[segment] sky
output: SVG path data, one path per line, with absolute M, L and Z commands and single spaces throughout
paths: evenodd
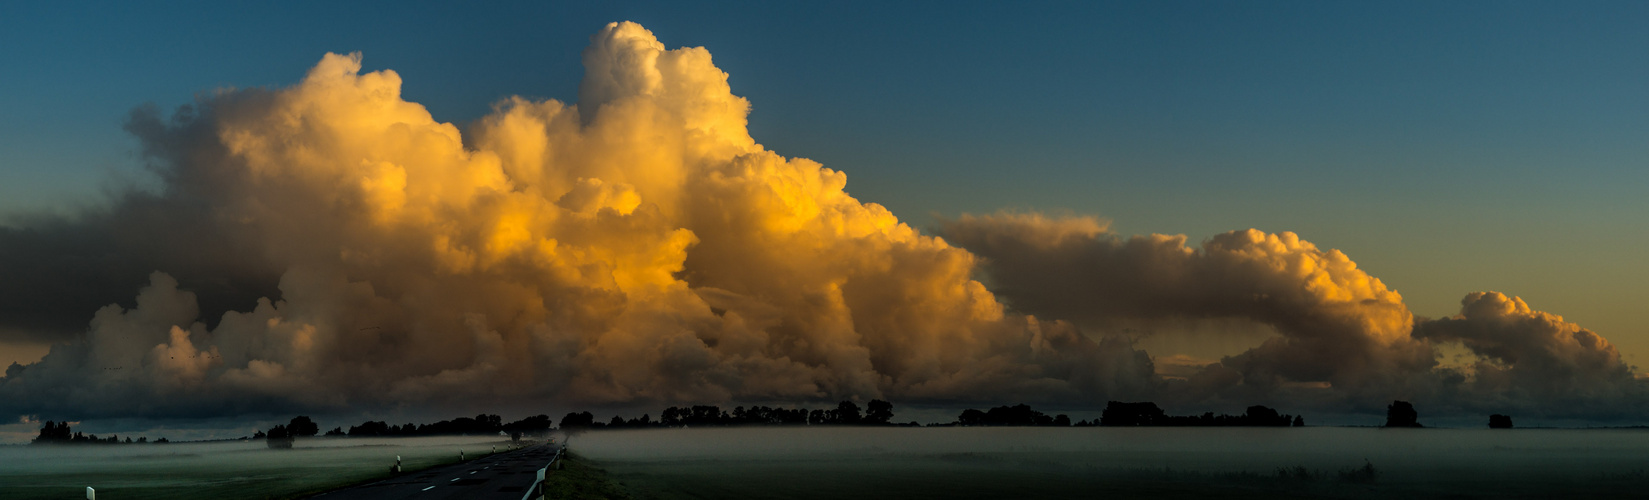
M 129 185 L 160 194 L 168 182 L 145 167 L 144 141 L 127 130 L 133 108 L 151 106 L 163 117 L 179 106 L 236 89 L 290 89 L 328 53 L 360 53 L 361 73 L 391 69 L 401 78 L 401 97 L 464 131 L 489 119 L 509 97 L 579 103 L 591 35 L 615 20 L 639 23 L 667 48 L 704 47 L 736 96 L 749 101 L 748 137 L 785 158 L 807 158 L 846 175 L 845 191 L 859 201 L 878 204 L 919 233 L 942 235 L 992 262 L 977 271 L 986 286 L 1005 287 L 1017 252 L 981 231 L 1004 225 L 1037 226 L 1027 213 L 1092 223 L 1079 234 L 1184 235 L 1189 248 L 1231 231 L 1292 232 L 1323 250 L 1336 249 L 1396 293 L 1415 317 L 1441 318 L 1461 313 L 1463 295 L 1498 291 L 1608 338 L 1628 365 L 1649 360 L 1649 327 L 1636 312 L 1649 269 L 1637 251 L 1649 242 L 1649 203 L 1639 194 L 1649 182 L 1649 51 L 1649 7 L 1636 2 L 1390 2 L 1375 4 L 1286 2 L 982 3 L 494 3 L 480 6 L 433 3 L 121 4 L 59 2 L 0 5 L 0 214 L 12 228 L 110 206 Z M 1140 341 L 1154 353 L 1177 349 L 1200 360 L 1234 355 L 1260 343 L 1264 334 L 1212 339 L 1206 334 Z M 62 334 L 24 333 L 14 323 L 0 345 L 0 364 L 36 362 Z M 1003 301 L 1027 312 L 1082 314 L 1008 295 Z M 250 311 L 247 299 L 217 307 L 203 290 L 203 309 Z M 116 295 L 127 308 L 146 279 L 126 284 Z M 85 325 L 94 307 L 64 321 Z

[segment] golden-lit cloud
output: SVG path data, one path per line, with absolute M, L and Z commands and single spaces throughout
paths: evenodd
M 186 220 L 227 241 L 206 253 L 235 248 L 245 267 L 278 269 L 278 294 L 217 318 L 198 318 L 195 297 L 162 269 L 132 307 L 101 310 L 85 341 L 63 345 L 0 384 L 13 411 L 119 414 L 129 398 L 145 398 L 156 415 L 211 408 L 224 412 L 274 401 L 306 407 L 379 406 L 535 397 L 594 404 L 637 401 L 804 400 L 843 397 L 978 399 L 1009 393 L 1044 399 L 1150 392 L 1150 360 L 1121 341 L 1092 341 L 1068 324 L 1007 313 L 973 276 L 974 255 L 904 225 L 883 207 L 849 197 L 844 173 L 763 149 L 745 131 L 749 103 L 734 94 L 704 48 L 667 49 L 635 23 L 616 23 L 592 37 L 578 104 L 510 98 L 465 134 L 400 96 L 401 79 L 392 71 L 360 73 L 360 55 L 327 54 L 300 83 L 283 89 L 231 91 L 211 95 L 168 120 L 140 112 L 129 127 L 143 139 L 178 210 L 206 213 Z M 43 387 L 110 384 L 129 396 L 100 402 L 101 390 L 71 401 L 48 397 Z
M 1018 311 L 1072 320 L 1087 328 L 1134 321 L 1237 318 L 1270 326 L 1278 334 L 1247 350 L 1190 372 L 1183 366 L 1172 371 L 1186 381 L 1170 383 L 1161 396 L 1179 402 L 1227 400 L 1232 403 L 1280 398 L 1374 409 L 1393 398 L 1439 402 L 1453 409 L 1518 409 L 1553 413 L 1604 414 L 1601 408 L 1541 407 L 1557 401 L 1586 400 L 1591 406 L 1638 407 L 1645 401 L 1643 387 L 1607 340 L 1556 316 L 1532 310 L 1519 299 L 1492 292 L 1467 295 L 1461 316 L 1434 320 L 1413 317 L 1399 294 L 1365 272 L 1339 250 L 1324 250 L 1287 232 L 1272 234 L 1252 229 L 1218 234 L 1198 247 L 1187 246 L 1185 236 L 1153 235 L 1123 238 L 1108 232 L 1104 224 L 1092 217 L 1051 217 L 1033 213 L 1005 213 L 944 221 L 942 234 L 981 257 L 995 291 Z M 1439 365 L 1439 348 L 1457 342 L 1481 359 L 1469 373 Z
M 1279 334 L 1257 347 L 1207 367 L 1189 379 L 1203 397 L 1239 384 L 1250 390 L 1267 390 L 1289 382 L 1328 382 L 1345 393 L 1383 399 L 1396 378 L 1428 370 L 1435 364 L 1430 347 L 1408 335 L 1414 319 L 1397 293 L 1363 271 L 1340 251 L 1321 249 L 1291 233 L 1270 234 L 1251 229 L 1218 234 L 1198 248 L 1188 247 L 1184 236 L 1150 235 L 1123 239 L 1109 233 L 1093 218 L 1051 218 L 1038 214 L 1001 214 L 965 217 L 947 222 L 942 230 L 952 240 L 984 257 L 994 285 L 1020 310 L 1092 324 L 1115 318 L 1244 318 L 1272 326 Z
M 231 414 L 248 411 L 457 405 L 505 400 L 589 404 L 891 398 L 906 401 L 1058 401 L 1075 404 L 1159 397 L 1178 402 L 1251 399 L 1306 386 L 1334 405 L 1485 389 L 1507 395 L 1555 367 L 1575 367 L 1575 384 L 1634 382 L 1605 340 L 1521 304 L 1502 314 L 1471 297 L 1462 318 L 1417 322 L 1397 294 L 1337 250 L 1323 250 L 1291 233 L 1230 231 L 1192 248 L 1183 236 L 1115 237 L 1098 218 L 1011 214 L 965 216 L 945 222 L 940 236 L 922 234 L 879 205 L 851 197 L 845 173 L 767 150 L 747 133 L 748 101 L 735 95 L 705 48 L 668 49 L 639 24 L 613 23 L 591 37 L 577 103 L 509 98 L 466 130 L 435 120 L 423 106 L 404 100 L 394 71 L 361 72 L 361 55 L 327 54 L 299 83 L 285 88 L 220 91 L 166 118 L 151 110 L 135 112 L 130 125 L 165 186 L 160 193 L 126 192 L 108 208 L 0 234 L 0 252 L 41 261 L 44 275 L 73 275 L 67 255 L 118 254 L 110 269 L 154 271 L 132 305 L 98 309 L 84 335 L 58 345 L 39 363 L 12 366 L 0 382 L 0 413 L 74 416 Z M 1254 348 L 1214 363 L 1177 363 L 1188 376 L 1163 379 L 1144 350 L 1091 326 L 1115 319 L 1240 318 L 1268 325 L 1279 334 Z M 1438 342 L 1460 342 L 1485 357 L 1471 384 L 1434 361 Z

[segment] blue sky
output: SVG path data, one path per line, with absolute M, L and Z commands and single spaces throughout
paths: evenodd
M 1295 231 L 1322 246 L 1340 249 L 1402 294 L 1419 315 L 1449 315 L 1470 290 L 1500 290 L 1598 331 L 1635 361 L 1649 351 L 1649 327 L 1637 313 L 1649 271 L 1641 256 L 1649 230 L 1649 64 L 1649 3 L 1391 2 L 1262 2 L 815 4 L 552 3 L 467 5 L 430 3 L 136 4 L 56 2 L 0 5 L 0 212 L 62 210 L 97 201 L 103 188 L 145 179 L 121 124 L 129 109 L 148 102 L 169 109 L 213 88 L 287 85 L 328 52 L 363 52 L 367 69 L 394 69 L 404 78 L 406 99 L 426 104 L 438 119 L 462 124 L 486 114 L 493 102 L 510 95 L 574 100 L 586 37 L 611 20 L 639 21 L 670 46 L 705 46 L 753 107 L 751 135 L 780 154 L 812 158 L 849 174 L 848 191 L 924 228 L 938 215 L 1029 209 L 1096 214 L 1113 219 L 1119 233 L 1186 233 L 1195 241 L 1225 230 Z

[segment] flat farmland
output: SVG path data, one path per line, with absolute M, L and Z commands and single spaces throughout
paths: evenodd
M 299 440 L 292 450 L 271 450 L 261 441 L 111 445 L 21 446 L 0 447 L 0 500 L 84 498 L 85 487 L 94 487 L 102 498 L 127 499 L 217 499 L 226 498 L 275 499 L 295 498 L 351 484 L 387 477 L 397 455 L 402 458 L 404 469 L 410 471 L 458 461 L 460 450 L 469 458 L 487 455 L 494 445 L 504 452 L 511 443 L 496 436 L 470 437 L 366 438 L 313 438 Z
M 569 449 L 603 468 L 637 499 L 743 498 L 761 499 L 892 498 L 927 499 L 1048 498 L 1542 498 L 1588 495 L 1594 498 L 1639 498 L 1649 487 L 1649 431 L 1626 429 L 1395 429 L 1316 427 L 1312 428 L 908 428 L 703 429 L 591 432 L 572 438 Z

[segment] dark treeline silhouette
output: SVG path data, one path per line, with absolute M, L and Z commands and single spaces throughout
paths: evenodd
M 1417 420 L 1417 412 L 1411 403 L 1404 401 L 1394 401 L 1388 407 L 1387 420 L 1384 427 L 1404 427 L 1417 428 L 1424 427 Z
M 605 422 L 598 421 L 593 413 L 587 411 L 569 413 L 560 420 L 560 428 L 567 431 L 615 429 L 736 426 L 805 425 L 846 425 L 879 426 L 897 425 L 916 426 L 915 422 L 895 425 L 892 421 L 894 415 L 892 403 L 881 400 L 872 400 L 863 411 L 857 404 L 850 401 L 841 401 L 834 409 L 775 408 L 764 406 L 736 407 L 730 412 L 713 405 L 697 405 L 689 407 L 668 407 L 656 421 L 647 414 L 627 420 L 617 415 Z
M 285 425 L 276 425 L 267 432 L 265 436 L 267 447 L 274 449 L 291 449 L 297 436 L 291 432 L 289 428 Z
M 1178 416 L 1170 416 L 1151 402 L 1141 402 L 1133 403 L 1109 401 L 1097 425 L 1106 426 L 1269 426 L 1284 427 L 1291 426 L 1300 427 L 1304 426 L 1304 417 L 1280 414 L 1275 410 L 1264 406 L 1249 406 L 1243 415 L 1216 415 L 1209 411 L 1200 415 Z
M 46 421 L 39 434 L 30 444 L 35 445 L 70 444 L 147 444 L 151 442 L 145 437 L 140 437 L 134 441 L 130 436 L 123 440 L 116 434 L 102 439 L 95 435 L 86 435 L 79 432 L 73 432 L 68 422 Z M 166 438 L 159 438 L 154 443 L 167 443 Z
M 1025 404 L 1020 404 L 1013 406 L 1004 406 L 994 407 L 986 411 L 971 409 L 964 410 L 953 423 L 946 424 L 938 424 L 933 426 L 1071 426 L 1072 423 L 1067 415 L 1050 416 L 1035 410 Z
M 1506 429 L 1513 428 L 1513 423 L 1511 417 L 1507 415 L 1498 414 L 1494 414 L 1489 416 L 1489 427 L 1493 429 Z
M 628 419 L 616 415 L 603 423 L 589 411 L 568 413 L 559 421 L 559 429 L 573 433 L 585 430 L 736 426 L 920 426 L 917 422 L 893 423 L 894 404 L 883 400 L 871 400 L 864 409 L 851 401 L 841 401 L 832 409 L 781 408 L 762 406 L 737 406 L 729 412 L 711 404 L 666 408 L 656 420 L 647 414 Z M 1110 401 L 1099 420 L 1072 422 L 1067 415 L 1047 415 L 1024 404 L 994 407 L 985 411 L 966 409 L 953 422 L 931 426 L 1304 426 L 1303 418 L 1284 414 L 1263 406 L 1250 406 L 1242 416 L 1216 415 L 1168 416 L 1152 402 L 1129 403 Z M 505 424 L 499 415 L 484 414 L 425 424 L 392 425 L 382 421 L 368 421 L 347 428 L 335 427 L 324 435 L 331 437 L 390 437 L 507 434 L 517 441 L 525 436 L 542 436 L 558 428 L 549 416 L 540 414 Z M 270 448 L 290 448 L 296 439 L 320 435 L 320 426 L 308 416 L 296 416 L 287 423 L 240 439 L 265 440 Z M 32 444 L 73 443 L 121 443 L 118 436 L 100 438 L 71 431 L 68 423 L 48 421 Z M 1408 403 L 1396 400 L 1388 410 L 1388 426 L 1420 426 L 1414 422 L 1414 410 Z M 1490 418 L 1492 428 L 1503 418 L 1506 427 L 1510 427 L 1510 418 L 1499 414 Z M 147 437 L 125 439 L 124 443 L 148 443 Z M 1406 421 L 1412 425 L 1394 425 Z M 154 442 L 168 442 L 164 437 Z
M 290 434 L 295 437 L 312 437 L 319 433 L 319 427 L 309 416 L 297 416 L 289 421 L 287 425 L 287 429 Z
M 542 435 L 552 429 L 551 420 L 547 415 L 536 415 L 505 424 L 499 415 L 482 414 L 474 417 L 464 417 L 427 424 L 390 425 L 382 421 L 368 421 L 351 427 L 346 431 L 338 426 L 324 434 L 330 437 L 400 437 L 423 436 L 506 434 L 519 441 L 524 435 Z M 261 431 L 253 435 L 250 439 L 266 439 L 271 448 L 290 448 L 293 441 L 299 437 L 312 437 L 319 433 L 319 426 L 307 416 L 298 416 L 285 425 L 277 425 L 266 433 Z
M 476 435 L 506 433 L 517 439 L 524 435 L 541 435 L 553 428 L 551 417 L 542 414 L 524 418 L 513 422 L 504 423 L 499 415 L 483 414 L 472 417 L 460 417 L 455 419 L 438 421 L 432 424 L 417 424 L 391 425 L 381 421 L 368 421 L 356 426 L 351 426 L 344 435 L 355 437 L 372 436 L 425 436 L 448 435 Z
M 265 433 L 254 434 L 253 439 L 264 438 L 269 448 L 278 449 L 290 449 L 297 437 L 312 437 L 319 433 L 319 426 L 309 416 L 297 416 L 284 425 L 277 425 Z

